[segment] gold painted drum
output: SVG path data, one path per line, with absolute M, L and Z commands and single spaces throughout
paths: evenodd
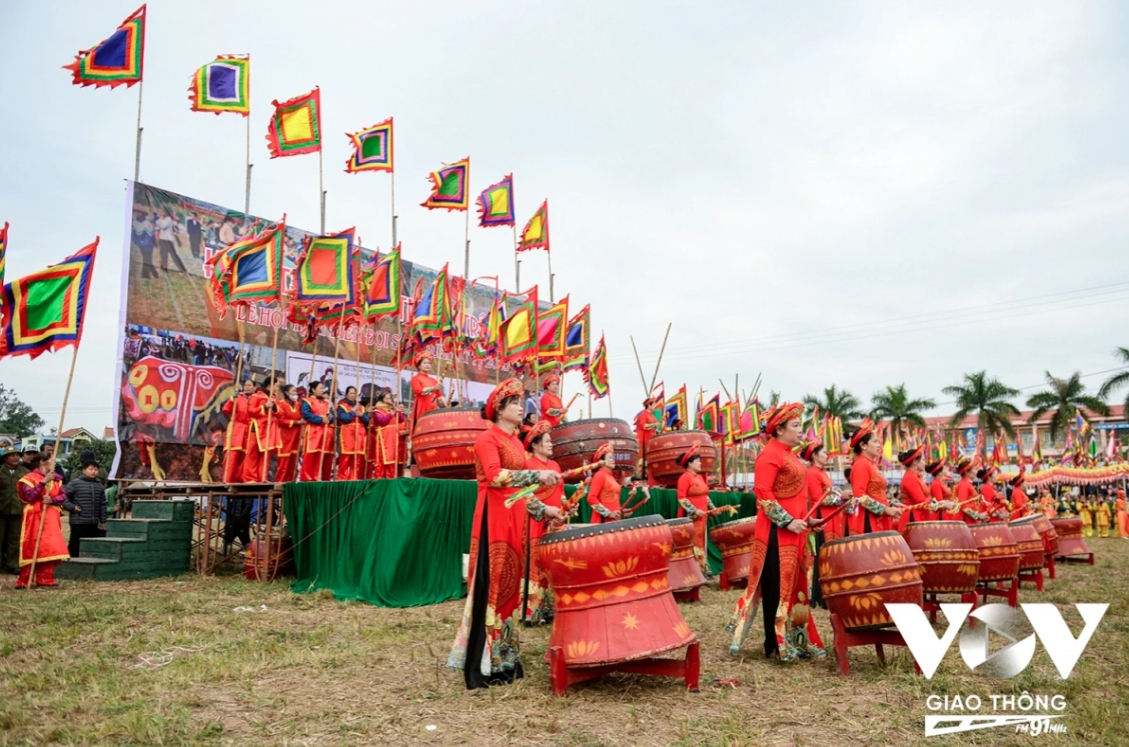
M 1082 536 L 1083 526 L 1082 519 L 1078 517 L 1053 518 L 1050 521 L 1057 535 L 1058 545 L 1055 557 L 1065 557 L 1075 555 L 1091 555 L 1092 553 Z
M 830 612 L 838 615 L 847 631 L 863 631 L 880 629 L 894 624 L 885 608 L 887 603 L 907 603 L 921 606 L 923 602 L 923 587 L 919 565 L 904 538 L 897 531 L 886 531 L 833 540 L 823 545 L 819 555 L 820 585 Z
M 1018 574 L 1020 559 L 1019 549 L 1013 534 L 1007 525 L 1002 523 L 992 523 L 968 526 L 974 538 L 980 555 L 980 570 L 979 583 L 1013 580 Z
M 752 554 L 756 516 L 723 523 L 711 529 L 709 535 L 711 540 L 721 553 L 723 565 L 722 572 L 729 587 L 737 586 L 748 579 Z
M 965 594 L 975 590 L 979 573 L 980 559 L 975 541 L 965 521 L 929 521 L 908 523 L 903 535 L 915 559 L 920 565 L 924 594 L 948 593 Z
M 468 408 L 442 408 L 428 412 L 419 417 L 412 439 L 412 446 L 416 464 L 421 477 L 439 479 L 475 479 L 475 467 L 474 444 L 481 432 L 487 430 L 492 424 L 482 418 L 479 410 Z
M 584 527 L 571 527 L 543 536 L 538 547 L 540 562 L 556 600 L 555 616 L 548 647 L 560 647 L 569 667 L 598 666 L 646 658 L 690 645 L 697 640 L 682 616 L 668 583 L 668 568 L 672 550 L 672 532 L 660 516 L 646 516 Z
M 647 452 L 647 466 L 652 478 L 657 485 L 670 488 L 675 488 L 684 470 L 676 461 L 696 443 L 699 448 L 702 471 L 709 485 L 716 485 L 719 479 L 715 477 L 715 469 L 718 451 L 710 437 L 706 431 L 671 431 L 654 436 L 649 442 Z
M 1044 546 L 1043 539 L 1034 525 L 1033 517 L 1029 517 L 1013 521 L 1008 524 L 1016 540 L 1020 556 L 1019 572 L 1040 572 L 1044 565 Z
M 693 520 L 689 518 L 679 518 L 666 521 L 672 533 L 672 554 L 669 562 L 668 581 L 673 592 L 689 591 L 707 584 L 708 581 L 702 572 L 699 562 L 693 553 Z
M 591 461 L 597 449 L 606 442 L 610 442 L 614 449 L 614 472 L 621 482 L 626 478 L 634 476 L 639 456 L 639 446 L 632 429 L 626 421 L 610 418 L 602 418 L 565 422 L 550 430 L 550 438 L 553 445 L 553 458 L 565 473 Z M 582 482 L 583 474 L 568 478 L 565 482 L 576 483 Z

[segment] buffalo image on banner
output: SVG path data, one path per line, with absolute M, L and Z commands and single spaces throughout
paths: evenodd
M 338 327 L 321 327 L 313 344 L 304 344 L 306 325 L 287 321 L 286 310 L 273 303 L 217 311 L 208 294 L 207 260 L 227 246 L 275 222 L 139 183 L 130 183 L 127 199 L 129 229 L 123 254 L 123 295 L 120 334 L 120 385 L 115 393 L 116 479 L 219 482 L 222 474 L 222 453 L 228 421 L 221 408 L 237 390 L 236 374 L 259 381 L 272 374 L 297 386 L 302 397 L 313 379 L 331 380 Z M 338 348 L 338 395 L 351 385 L 358 385 L 364 402 L 374 387 L 391 387 L 397 376 L 393 358 L 400 339 L 395 318 L 343 330 Z M 495 375 L 493 359 L 478 359 L 468 352 L 455 364 L 449 360 L 444 367 L 444 390 L 453 391 L 456 373 L 466 379 L 470 405 L 477 406 L 491 388 Z M 401 267 L 400 288 L 406 332 L 412 308 L 411 289 L 432 284 L 438 272 L 404 260 Z M 293 295 L 295 264 L 308 232 L 287 224 L 284 242 L 284 290 Z M 495 289 L 475 284 L 467 293 L 468 327 L 484 326 L 495 298 Z M 408 405 L 411 369 L 403 369 L 398 398 Z M 274 328 L 278 329 L 277 355 L 271 356 Z M 373 250 L 362 249 L 362 258 L 373 258 Z

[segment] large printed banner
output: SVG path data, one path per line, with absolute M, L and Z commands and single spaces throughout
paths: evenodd
M 237 375 L 258 381 L 272 374 L 298 386 L 303 395 L 312 377 L 331 380 L 336 352 L 339 391 L 359 382 L 364 400 L 373 386 L 391 387 L 396 376 L 391 360 L 400 338 L 396 319 L 345 330 L 338 342 L 335 329 L 322 329 L 314 345 L 303 345 L 304 328 L 286 322 L 284 311 L 273 305 L 233 309 L 221 317 L 206 297 L 206 262 L 212 255 L 278 217 L 263 219 L 142 184 L 130 183 L 127 199 L 127 237 L 123 255 L 123 296 L 120 323 L 120 386 L 115 395 L 117 455 L 114 475 L 120 479 L 151 479 L 162 474 L 168 481 L 220 480 L 226 417 L 220 408 L 235 392 Z M 481 403 L 495 378 L 494 361 L 479 361 L 468 353 L 459 361 L 442 361 L 445 389 L 471 404 Z M 400 290 L 408 310 L 414 288 L 429 285 L 438 272 L 404 260 Z M 295 262 L 308 231 L 286 226 L 284 283 L 289 291 L 293 288 Z M 494 289 L 476 285 L 465 294 L 470 313 L 483 324 L 494 300 Z M 403 371 L 399 399 L 408 403 L 410 371 Z M 278 332 L 277 356 L 270 359 L 275 328 Z

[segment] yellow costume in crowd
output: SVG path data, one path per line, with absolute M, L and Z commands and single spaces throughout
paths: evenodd
M 1083 523 L 1083 527 L 1082 532 L 1084 537 L 1089 537 L 1093 536 L 1093 520 L 1091 508 L 1088 502 L 1079 500 L 1076 504 L 1076 510 Z
M 1108 537 L 1111 520 L 1111 514 L 1109 505 L 1106 501 L 1100 500 L 1097 505 L 1096 516 L 1097 536 L 1103 538 Z

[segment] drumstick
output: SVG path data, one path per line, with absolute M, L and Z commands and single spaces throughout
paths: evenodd
M 565 404 L 564 411 L 567 412 L 571 407 L 581 392 L 576 392 L 570 400 L 566 406 Z
M 650 494 L 645 494 L 643 499 L 635 504 L 628 508 L 621 509 L 621 513 L 625 519 L 628 517 L 648 502 L 650 498 Z

